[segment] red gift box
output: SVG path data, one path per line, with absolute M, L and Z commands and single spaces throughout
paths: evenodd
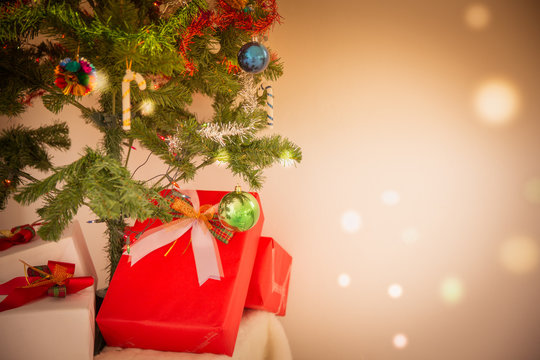
M 248 231 L 235 233 L 228 244 L 215 240 L 221 260 L 224 277 L 220 280 L 209 279 L 200 286 L 198 280 L 193 250 L 190 241 L 192 229 L 179 238 L 171 251 L 165 256 L 172 244 L 163 246 L 145 256 L 132 266 L 128 261 L 129 255 L 123 255 L 113 277 L 97 318 L 98 325 L 106 341 L 109 346 L 130 347 L 168 351 L 180 351 L 201 353 L 207 352 L 232 355 L 247 293 L 264 219 L 261 206 L 261 215 L 256 225 Z M 197 191 L 201 204 L 217 204 L 227 192 Z M 137 223 L 132 230 L 136 231 L 160 225 L 159 221 L 149 220 L 143 223 Z M 253 193 L 259 203 L 258 195 Z
M 273 239 L 269 237 L 260 237 L 255 264 L 252 275 L 246 300 L 245 307 L 253 309 L 263 310 L 275 313 L 280 316 L 284 316 L 286 312 L 286 308 L 292 261 L 292 257 Z

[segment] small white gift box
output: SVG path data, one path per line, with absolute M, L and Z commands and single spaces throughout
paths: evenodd
M 6 360 L 28 360 L 32 359 L 49 360 L 75 359 L 80 360 L 93 359 L 95 304 L 95 284 L 65 298 L 45 297 L 22 306 L 0 313 L 0 358 Z M 92 276 L 96 285 L 97 281 L 96 273 L 79 223 L 75 221 L 58 242 L 47 242 L 37 237 L 26 244 L 17 245 L 0 252 L 0 284 L 24 275 L 24 268 L 19 259 L 33 266 L 47 264 L 48 260 L 75 263 L 75 276 Z M 6 297 L 0 294 L 0 301 Z

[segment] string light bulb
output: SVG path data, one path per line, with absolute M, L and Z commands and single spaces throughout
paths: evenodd
M 290 167 L 294 165 L 295 164 L 295 160 L 294 160 L 292 155 L 290 151 L 288 150 L 284 150 L 280 155 L 279 161 L 282 166 L 286 167 Z
M 225 149 L 220 149 L 216 155 L 215 157 L 215 161 L 218 166 L 226 166 L 230 159 L 230 156 L 227 150 Z
M 499 79 L 492 79 L 482 84 L 478 89 L 475 96 L 475 108 L 477 113 L 485 124 L 493 126 L 499 126 L 508 124 L 514 119 L 519 110 L 520 104 L 520 96 L 516 87 L 511 83 L 505 80 Z
M 96 80 L 94 90 L 97 91 L 104 91 L 109 85 L 109 80 L 107 75 L 104 71 L 100 70 L 96 70 Z
M 141 103 L 140 108 L 141 114 L 147 116 L 153 114 L 154 110 L 154 103 L 150 100 L 146 99 L 148 100 L 145 100 Z

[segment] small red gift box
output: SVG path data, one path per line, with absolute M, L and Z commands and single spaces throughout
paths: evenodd
M 202 353 L 207 352 L 232 355 L 243 310 L 264 219 L 261 206 L 261 215 L 256 225 L 248 231 L 235 233 L 228 245 L 216 240 L 215 245 L 221 259 L 223 277 L 220 281 L 210 279 L 199 285 L 193 249 L 190 240 L 194 228 L 179 238 L 170 252 L 165 256 L 172 244 L 163 246 L 145 256 L 132 266 L 128 261 L 129 255 L 123 255 L 113 277 L 97 318 L 97 322 L 108 346 L 131 347 L 169 351 L 177 351 Z M 201 205 L 218 203 L 227 192 L 205 191 L 197 191 Z M 142 223 L 137 223 L 132 231 L 143 231 L 161 224 L 160 220 L 148 220 Z M 260 202 L 258 195 L 253 194 L 256 198 Z
M 254 309 L 263 310 L 275 313 L 280 316 L 284 316 L 286 312 L 286 308 L 292 261 L 292 257 L 273 239 L 269 237 L 260 237 L 256 260 L 246 300 L 245 307 Z

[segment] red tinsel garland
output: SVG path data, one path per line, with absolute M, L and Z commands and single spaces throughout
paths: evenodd
M 239 66 L 235 64 L 225 56 L 224 56 L 222 61 L 221 62 L 222 65 L 226 65 L 228 73 L 232 73 L 236 74 L 240 72 L 240 70 L 241 70 Z
M 185 62 L 185 74 L 192 76 L 197 70 L 196 66 L 189 58 L 187 54 L 195 36 L 202 36 L 204 29 L 210 26 L 214 29 L 218 28 L 223 29 L 232 26 L 238 29 L 250 32 L 254 35 L 261 34 L 269 30 L 272 25 L 276 22 L 280 23 L 281 17 L 278 12 L 276 0 L 256 0 L 256 6 L 261 8 L 267 15 L 255 20 L 252 15 L 252 11 L 248 11 L 238 10 L 229 5 L 225 0 L 218 0 L 218 4 L 217 11 L 212 12 L 206 11 L 201 12 L 198 17 L 194 19 L 181 36 L 182 38 L 179 45 L 179 52 Z M 238 72 L 240 68 L 224 57 L 222 64 L 226 65 L 228 72 Z
M 261 8 L 267 15 L 256 20 L 253 17 L 249 12 L 239 11 L 231 6 L 224 0 L 218 0 L 219 7 L 224 11 L 215 14 L 214 21 L 218 27 L 223 28 L 233 26 L 239 29 L 252 32 L 253 35 L 261 34 L 269 30 L 272 25 L 276 22 L 280 23 L 281 17 L 278 12 L 276 0 L 256 0 L 256 6 Z
M 46 93 L 46 91 L 42 89 L 38 89 L 40 90 L 33 91 L 25 94 L 20 100 L 20 102 L 24 104 L 29 106 L 32 105 L 32 100 L 37 97 L 40 97 Z
M 189 46 L 193 43 L 192 39 L 196 36 L 203 36 L 203 29 L 207 27 L 209 23 L 210 17 L 210 12 L 205 12 L 200 13 L 198 17 L 193 20 L 186 30 L 182 37 L 179 48 L 181 56 L 182 56 L 185 62 L 185 72 L 191 76 L 197 71 L 194 63 L 188 58 L 187 53 L 189 50 Z

